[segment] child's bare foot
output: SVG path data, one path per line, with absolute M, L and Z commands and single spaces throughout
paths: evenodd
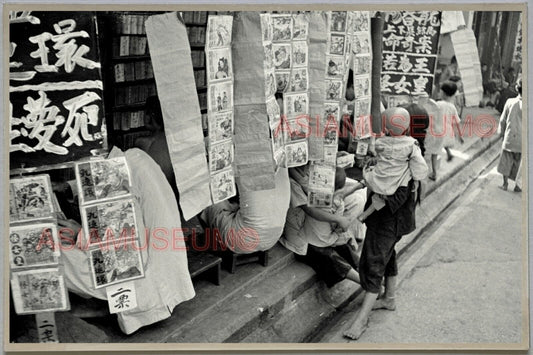
M 433 181 L 436 181 L 437 178 L 436 173 L 430 173 L 428 176 L 429 179 Z
M 506 184 L 502 184 L 504 185 L 499 186 L 499 188 L 505 191 L 507 191 L 508 187 L 508 185 Z
M 383 298 L 378 299 L 372 308 L 372 310 L 383 309 L 394 311 L 396 308 L 395 300 L 396 299 L 392 298 L 383 297 Z
M 516 186 L 515 186 L 513 191 L 516 192 L 521 192 L 522 191 L 520 187 Z
M 348 338 L 355 340 L 358 340 L 368 327 L 368 320 L 363 324 L 362 324 L 358 322 L 354 322 L 354 323 L 350 328 L 345 331 L 343 335 Z

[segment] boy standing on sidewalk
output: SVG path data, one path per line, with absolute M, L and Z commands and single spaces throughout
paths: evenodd
M 517 173 L 520 165 L 521 157 L 522 121 L 522 80 L 518 79 L 516 86 L 519 95 L 515 98 L 508 99 L 505 105 L 500 119 L 499 134 L 503 136 L 502 150 L 497 170 L 503 177 L 503 184 L 499 187 L 506 191 L 508 187 L 508 178 L 515 181 L 514 192 L 520 192 L 521 188 L 516 183 Z

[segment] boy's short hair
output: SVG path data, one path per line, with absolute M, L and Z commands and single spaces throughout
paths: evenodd
M 522 78 L 518 78 L 517 82 L 516 83 L 516 88 L 520 95 L 522 94 Z
M 454 82 L 450 81 L 445 81 L 441 86 L 441 90 L 448 96 L 450 97 L 454 95 L 455 94 L 457 90 L 457 86 Z
M 335 178 L 335 191 L 344 187 L 346 182 L 346 174 L 344 169 L 342 168 L 337 167 L 336 169 Z

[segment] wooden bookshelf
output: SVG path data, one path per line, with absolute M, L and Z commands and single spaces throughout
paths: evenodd
M 161 12 L 124 11 L 118 12 L 99 12 L 97 16 L 100 35 L 99 39 L 102 55 L 102 72 L 104 84 L 104 100 L 109 143 L 116 145 L 123 149 L 130 148 L 137 137 L 148 135 L 149 131 L 145 127 L 144 105 L 147 97 L 157 94 L 156 84 L 154 78 L 144 24 L 148 17 Z M 186 26 L 191 48 L 191 56 L 197 89 L 202 115 L 207 115 L 207 92 L 205 46 L 208 12 L 204 11 L 189 11 L 180 13 Z

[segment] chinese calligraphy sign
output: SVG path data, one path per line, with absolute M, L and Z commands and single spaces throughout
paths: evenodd
M 398 11 L 386 13 L 383 35 L 383 56 L 381 85 L 382 93 L 390 95 L 417 95 L 425 92 L 431 95 L 438 47 L 438 42 L 440 30 L 441 12 L 437 11 Z
M 105 128 L 102 97 L 103 97 L 95 17 L 93 13 L 75 12 L 23 12 L 11 11 L 10 16 L 10 88 L 10 152 L 11 168 L 26 168 L 70 162 L 91 155 L 105 147 Z

